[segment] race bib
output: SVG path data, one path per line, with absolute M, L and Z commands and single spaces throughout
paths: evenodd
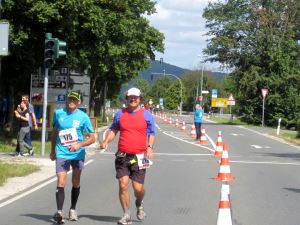
M 78 143 L 78 136 L 75 128 L 71 128 L 69 129 L 61 130 L 59 133 L 59 137 L 62 145 L 65 146 L 67 146 Z
M 145 169 L 150 167 L 153 163 L 151 160 L 147 159 L 148 158 L 144 155 L 146 154 L 136 154 L 136 155 L 138 162 L 139 169 Z

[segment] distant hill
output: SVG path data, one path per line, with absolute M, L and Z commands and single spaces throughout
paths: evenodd
M 123 93 L 128 89 L 134 85 L 135 81 L 139 79 L 143 79 L 147 81 L 149 84 L 153 84 L 153 81 L 151 81 L 151 75 L 154 74 L 153 76 L 161 76 L 157 73 L 161 73 L 162 76 L 165 70 L 166 75 L 167 74 L 172 74 L 177 76 L 180 77 L 186 73 L 190 71 L 191 70 L 186 69 L 176 66 L 166 63 L 160 64 L 160 62 L 156 60 L 151 62 L 151 64 L 149 68 L 143 71 L 135 78 L 129 82 L 128 81 L 128 85 L 122 87 L 121 92 L 119 93 Z M 225 73 L 215 72 L 210 72 L 214 78 L 215 77 L 220 83 L 226 74 Z M 171 79 L 174 80 L 177 78 L 170 76 L 167 76 Z
M 151 74 L 155 73 L 154 74 L 154 76 L 161 76 L 156 73 L 161 73 L 163 76 L 164 70 L 166 74 L 172 74 L 179 77 L 189 71 L 189 70 L 176 66 L 166 63 L 160 64 L 160 62 L 155 60 L 156 61 L 152 61 L 151 66 L 146 70 L 140 73 L 140 75 L 135 79 L 140 79 L 142 78 L 146 80 L 150 83 L 152 83 L 151 78 Z M 171 79 L 177 79 L 171 76 L 167 76 Z M 155 75 L 156 74 L 158 75 Z

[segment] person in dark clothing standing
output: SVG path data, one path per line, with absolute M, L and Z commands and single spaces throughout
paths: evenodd
M 33 150 L 32 146 L 28 145 L 24 140 L 26 135 L 30 132 L 29 121 L 29 111 L 26 104 L 22 101 L 19 108 L 16 111 L 15 109 L 15 114 L 16 118 L 20 121 L 19 124 L 18 140 L 18 144 L 20 149 L 21 156 L 22 155 L 24 147 L 25 147 L 28 149 L 28 153 L 27 154 L 31 155 Z

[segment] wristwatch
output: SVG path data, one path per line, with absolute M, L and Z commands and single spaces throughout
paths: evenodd
M 153 145 L 149 145 L 146 147 L 153 149 Z

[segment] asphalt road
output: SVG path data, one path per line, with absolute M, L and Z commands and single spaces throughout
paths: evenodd
M 228 143 L 231 173 L 234 179 L 230 184 L 230 196 L 233 224 L 240 225 L 254 224 L 259 225 L 298 225 L 300 207 L 299 203 L 300 181 L 296 170 L 300 168 L 300 155 L 299 148 L 291 146 L 244 128 L 225 125 L 220 125 L 206 122 L 206 132 L 209 140 L 216 142 L 218 131 L 222 131 L 223 142 Z M 213 155 L 214 143 L 202 147 L 189 136 L 190 126 L 187 126 L 187 131 L 183 132 L 157 118 L 157 134 L 154 165 L 147 171 L 145 207 L 148 216 L 142 224 L 181 225 L 217 225 L 218 205 L 220 198 L 221 183 L 212 179 L 217 176 L 219 169 L 218 159 Z M 96 151 L 88 157 L 87 164 L 82 177 L 81 193 L 78 204 L 79 218 L 78 222 L 67 221 L 66 224 L 115 224 L 122 213 L 118 198 L 118 189 L 114 169 L 114 154 L 117 142 L 113 142 L 106 153 Z M 5 206 L 0 209 L 1 225 L 30 224 L 53 224 L 51 217 L 55 210 L 55 180 L 47 185 Z M 64 210 L 66 214 L 70 204 L 70 179 L 66 191 L 66 197 Z M 131 211 L 134 216 L 136 209 L 132 206 Z M 134 224 L 141 224 L 134 217 Z M 185 118 L 188 123 L 192 118 Z M 133 201 L 133 192 L 131 196 Z

